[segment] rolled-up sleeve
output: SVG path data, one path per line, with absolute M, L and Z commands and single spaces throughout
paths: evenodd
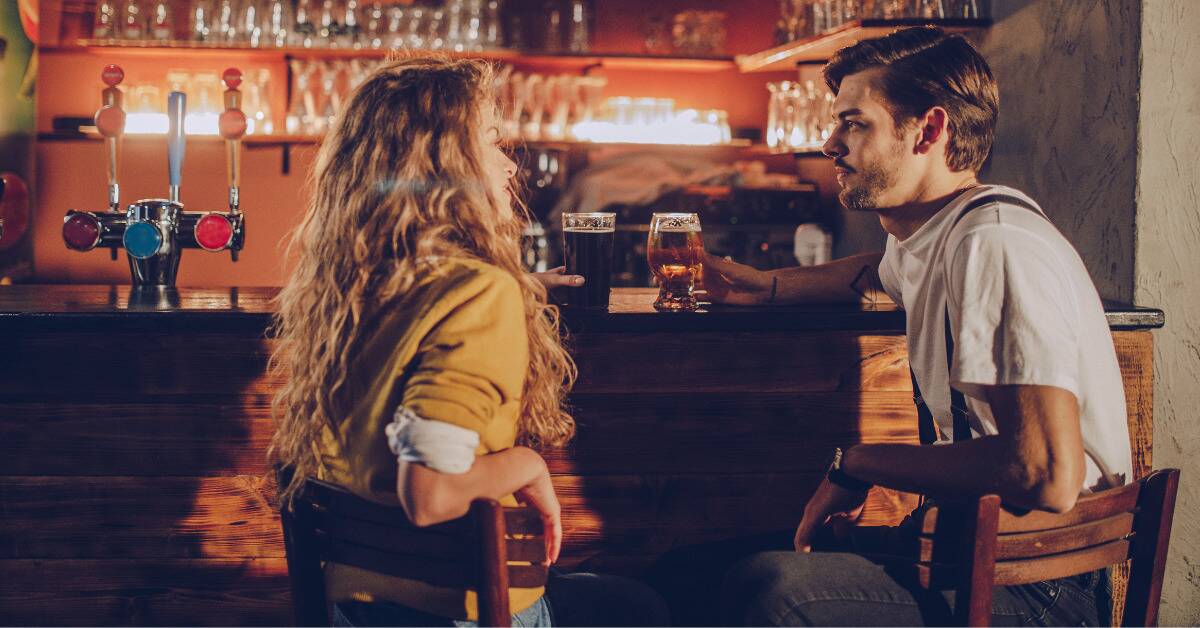
M 528 343 L 523 301 L 516 279 L 498 271 L 479 275 L 466 286 L 468 297 L 448 313 L 422 340 L 404 389 L 401 405 L 422 418 L 452 424 L 484 435 L 500 407 L 521 397 L 528 363 Z

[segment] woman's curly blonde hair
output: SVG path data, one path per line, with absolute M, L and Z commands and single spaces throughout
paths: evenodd
M 421 274 L 417 260 L 430 256 L 467 257 L 497 266 L 517 278 L 524 300 L 530 356 L 518 428 L 521 442 L 533 445 L 560 445 L 573 437 L 575 425 L 562 400 L 576 378 L 576 367 L 560 341 L 558 309 L 547 305 L 545 288 L 525 271 L 520 260 L 521 232 L 528 214 L 509 210 L 507 198 L 496 198 L 485 170 L 485 107 L 494 110 L 493 68 L 482 61 L 412 58 L 385 63 L 356 89 L 322 142 L 310 180 L 311 201 L 288 246 L 299 255 L 297 267 L 280 293 L 274 330 L 277 344 L 272 364 L 286 379 L 275 400 L 277 426 L 270 447 L 270 459 L 294 467 L 292 483 L 281 491 L 286 504 L 304 478 L 315 474 L 315 441 L 325 426 L 335 430 L 347 411 L 339 397 L 365 331 L 388 305 L 404 298 Z

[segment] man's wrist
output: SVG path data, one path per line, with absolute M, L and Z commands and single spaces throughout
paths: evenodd
M 847 470 L 847 464 L 854 447 L 843 450 L 839 448 L 835 449 L 834 459 L 827 473 L 827 479 L 832 483 L 842 488 L 857 492 L 867 492 L 874 484 L 863 480 Z

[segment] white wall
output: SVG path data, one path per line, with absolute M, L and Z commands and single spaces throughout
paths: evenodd
M 1142 40 L 1135 266 L 1136 302 L 1158 307 L 1166 311 L 1166 325 L 1155 337 L 1154 467 L 1181 467 L 1182 474 L 1160 616 L 1161 625 L 1200 625 L 1200 283 L 1200 118 L 1200 3 L 1195 0 L 1144 0 L 1141 36 Z
M 1009 184 L 1030 194 L 1079 251 L 1103 298 L 1128 302 L 1133 300 L 1133 256 L 1140 0 L 992 0 L 993 26 L 976 39 L 993 72 L 1000 89 L 1000 114 L 991 159 L 981 174 L 983 182 Z

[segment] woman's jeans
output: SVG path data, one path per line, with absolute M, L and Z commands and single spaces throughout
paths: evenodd
M 585 573 L 566 574 L 551 568 L 546 587 L 546 594 L 533 605 L 513 616 L 513 626 L 664 626 L 669 624 L 668 612 L 662 599 L 649 587 L 635 580 L 614 576 Z M 393 603 L 342 602 L 334 605 L 333 626 L 446 626 L 469 627 L 478 626 L 476 622 L 443 618 Z

